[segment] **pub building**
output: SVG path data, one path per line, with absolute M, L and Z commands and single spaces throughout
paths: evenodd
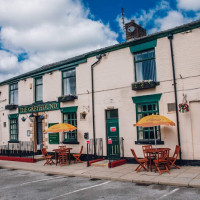
M 34 70 L 17 76 L 0 83 L 0 146 L 23 141 L 33 142 L 35 154 L 44 147 L 50 152 L 61 144 L 66 144 L 75 153 L 79 152 L 82 145 L 84 146 L 83 154 L 86 154 L 87 138 L 91 141 L 90 148 L 92 154 L 105 156 L 112 155 L 116 160 L 124 157 L 129 160 L 133 159 L 130 149 L 134 149 L 139 157 L 143 157 L 142 144 L 155 144 L 154 131 L 152 127 L 145 128 L 133 126 L 139 119 L 147 115 L 154 114 L 164 115 L 177 124 L 173 127 L 159 126 L 155 128 L 157 145 L 161 147 L 170 147 L 173 153 L 176 144 L 181 146 L 181 159 L 186 162 L 200 160 L 200 133 L 200 50 L 200 21 L 195 21 L 178 27 L 146 36 L 146 31 L 132 20 L 125 25 L 126 31 L 126 42 L 89 52 L 78 56 L 40 67 Z M 49 127 L 57 123 L 68 123 L 78 127 L 75 131 L 63 133 L 42 133 Z M 108 139 L 112 139 L 112 144 L 108 144 Z M 181 105 L 188 105 L 187 110 Z

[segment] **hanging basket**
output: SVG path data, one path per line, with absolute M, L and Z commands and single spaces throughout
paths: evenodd
M 183 103 L 179 104 L 179 112 L 183 113 L 188 112 L 189 112 L 189 105 L 186 103 Z

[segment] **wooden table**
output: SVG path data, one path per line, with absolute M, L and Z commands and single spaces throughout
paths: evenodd
M 56 166 L 58 162 L 58 156 L 60 152 L 65 151 L 69 154 L 68 155 L 69 161 L 71 161 L 70 156 L 70 150 L 72 150 L 72 148 L 60 148 L 56 149 L 52 149 L 54 150 L 51 150 L 55 152 L 55 156 Z
M 157 159 L 157 155 L 159 152 L 163 152 L 167 150 L 169 151 L 172 149 L 168 148 L 153 148 L 149 149 L 146 149 L 144 152 L 148 154 L 148 158 L 150 165 L 150 169 L 152 172 L 152 164 L 153 166 L 152 158 L 153 158 Z

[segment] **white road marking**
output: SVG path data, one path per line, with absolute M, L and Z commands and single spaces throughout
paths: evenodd
M 96 187 L 98 187 L 109 183 L 112 181 L 109 181 L 99 184 L 87 187 L 77 190 L 67 193 L 60 195 L 49 199 L 47 200 L 52 200 L 62 197 L 75 193 L 81 191 Z
M 27 182 L 19 184 L 12 186 L 11 186 L 0 188 L 0 190 L 6 189 L 13 188 L 25 185 L 29 184 L 34 183 L 45 181 L 57 179 L 62 178 L 64 177 L 53 177 L 55 178 L 43 179 L 37 180 L 29 182 Z
M 181 188 L 177 188 L 168 193 L 164 195 L 157 199 L 159 200 L 172 194 L 179 190 Z

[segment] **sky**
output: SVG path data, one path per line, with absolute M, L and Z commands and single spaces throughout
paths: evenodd
M 121 13 L 121 7 L 124 11 L 125 23 L 133 19 L 147 30 L 147 34 L 149 34 L 165 30 L 200 19 L 200 0 L 108 0 L 0 0 L 0 82 L 18 75 L 40 67 L 44 65 L 59 61 L 104 47 L 123 42 L 125 41 L 125 36 L 122 24 Z

